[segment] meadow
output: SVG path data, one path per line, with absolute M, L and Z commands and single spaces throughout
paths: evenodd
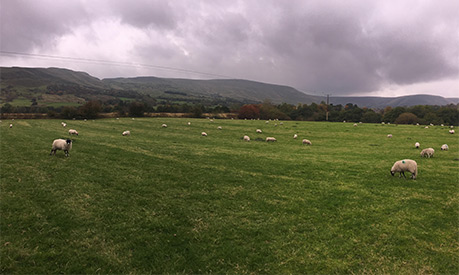
M 61 126 L 61 120 L 5 120 L 0 123 L 0 188 L 0 222 L 1 273 L 266 273 L 270 274 L 289 273 L 329 274 L 334 273 L 444 273 L 455 274 L 459 272 L 458 242 L 459 140 L 457 134 L 450 135 L 447 127 L 434 126 L 424 130 L 424 126 L 365 124 L 313 122 L 279 121 L 189 119 L 172 118 L 122 118 L 81 121 L 69 120 L 67 128 Z M 390 176 L 390 169 L 394 162 L 406 158 L 417 160 L 419 173 L 416 180 Z M 73 147 L 68 158 L 61 150 L 54 156 L 49 155 L 53 139 L 68 137 L 68 129 L 77 129 L 80 136 L 72 136 Z M 420 150 L 429 146 L 436 150 L 434 157 L 421 159 Z M 268 135 L 279 140 L 273 143 L 263 142 Z M 301 145 L 303 137 L 311 140 L 312 146 Z M 449 151 L 440 151 L 440 145 L 449 144 Z M 123 130 L 131 130 L 131 136 L 121 136 Z M 252 140 L 246 143 L 241 139 L 248 134 Z M 421 149 L 413 147 L 416 141 L 421 142 Z M 263 134 L 255 134 L 256 128 L 263 129 Z M 208 133 L 207 137 L 201 137 L 202 130 Z

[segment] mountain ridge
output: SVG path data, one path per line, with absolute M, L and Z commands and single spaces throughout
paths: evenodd
M 242 79 L 216 79 L 202 80 L 178 78 L 163 78 L 151 76 L 104 78 L 100 79 L 85 72 L 71 70 L 63 68 L 0 67 L 0 76 L 2 92 L 11 89 L 25 93 L 31 90 L 47 92 L 50 86 L 56 85 L 65 92 L 66 87 L 72 86 L 73 93 L 77 93 L 79 87 L 86 92 L 90 89 L 93 100 L 98 95 L 106 97 L 112 92 L 137 93 L 168 101 L 185 101 L 196 102 L 210 100 L 231 101 L 245 103 L 259 103 L 268 100 L 276 104 L 284 103 L 293 104 L 307 104 L 325 102 L 327 97 L 307 94 L 289 86 L 284 85 L 272 84 Z M 409 96 L 391 97 L 360 96 L 344 97 L 330 97 L 330 104 L 337 105 L 354 104 L 360 107 L 377 108 L 420 105 L 438 105 L 459 104 L 459 98 L 446 98 L 434 95 L 422 94 Z M 3 102 L 7 102 L 5 98 L 0 97 Z

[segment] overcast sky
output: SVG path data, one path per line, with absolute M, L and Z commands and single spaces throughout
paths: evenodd
M 49 67 L 61 67 L 86 72 L 99 78 L 114 77 L 150 76 L 211 79 L 220 77 L 245 79 L 291 86 L 308 94 L 400 96 L 410 94 L 432 94 L 459 98 L 459 0 L 423 1 L 316 0 L 248 0 L 244 1 L 230 0 L 162 0 L 78 0 L 0 0 L 1 38 L 0 66 Z M 57 59 L 52 56 L 69 57 L 74 59 Z M 104 63 L 90 60 L 100 60 L 120 63 Z M 24 53 L 33 55 L 17 55 L 6 52 Z

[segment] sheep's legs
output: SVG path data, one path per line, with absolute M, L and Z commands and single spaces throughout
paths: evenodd
M 400 173 L 400 178 L 401 176 L 402 174 L 403 176 L 406 180 L 406 177 L 403 171 L 401 172 Z
M 68 158 L 69 154 L 68 150 L 63 151 L 65 152 L 65 156 L 67 156 Z
M 56 151 L 55 150 L 51 150 L 50 155 L 53 155 L 53 151 L 55 155 Z

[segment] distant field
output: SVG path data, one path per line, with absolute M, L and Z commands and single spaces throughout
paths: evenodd
M 0 202 L 0 265 L 2 273 L 267 273 L 272 274 L 298 273 L 319 274 L 342 273 L 381 273 L 402 274 L 425 273 L 457 274 L 459 270 L 458 239 L 459 135 L 449 135 L 447 127 L 432 127 L 425 130 L 422 126 L 366 124 L 311 122 L 284 121 L 282 125 L 275 121 L 223 120 L 163 118 L 122 118 L 81 121 L 67 121 L 67 129 L 60 125 L 61 120 L 14 120 L 12 130 L 8 126 L 11 121 L 0 122 L 1 183 Z M 388 173 L 394 161 L 410 157 L 418 162 L 419 172 L 417 181 L 392 176 Z M 49 156 L 53 138 L 68 137 L 67 130 L 77 129 L 81 135 L 72 137 L 74 143 L 68 159 L 60 150 L 55 156 Z M 422 159 L 413 144 L 420 141 L 422 148 L 433 147 L 437 152 L 432 159 Z M 274 136 L 279 142 L 269 144 L 263 141 L 268 136 Z M 302 138 L 312 140 L 312 146 L 302 146 Z M 449 151 L 440 151 L 440 145 L 449 144 Z M 243 142 L 242 135 L 249 135 L 253 141 Z M 130 130 L 133 135 L 122 137 L 123 130 Z M 263 129 L 263 134 L 255 134 L 256 128 Z M 201 137 L 201 131 L 207 132 L 208 137 Z

